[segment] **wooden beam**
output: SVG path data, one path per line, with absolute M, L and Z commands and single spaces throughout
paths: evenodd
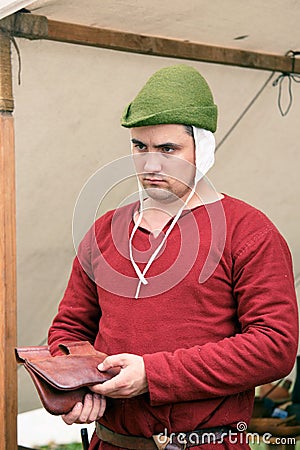
M 274 71 L 290 71 L 292 66 L 290 57 L 252 52 L 243 50 L 215 46 L 199 43 L 153 36 L 149 36 L 104 29 L 71 24 L 48 20 L 48 39 L 76 44 L 95 46 L 117 50 L 159 56 L 215 63 L 258 69 Z M 297 60 L 297 69 L 300 73 L 300 61 Z
M 14 147 L 14 126 L 12 114 L 13 105 L 11 71 L 10 38 L 0 33 L 0 433 L 1 449 L 10 450 L 17 448 L 17 375 L 14 351 L 16 344 L 16 229 L 15 206 L 15 170 Z
M 81 45 L 91 46 L 129 52 L 173 58 L 237 66 L 247 68 L 271 71 L 300 73 L 300 59 L 295 58 L 294 62 L 290 56 L 263 53 L 217 46 L 183 40 L 125 32 L 56 21 L 47 19 L 46 17 L 29 14 L 16 14 L 12 26 L 12 31 L 15 36 L 31 39 L 44 39 Z

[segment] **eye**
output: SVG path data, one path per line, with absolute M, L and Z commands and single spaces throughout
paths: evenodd
M 143 144 L 136 144 L 134 145 L 134 149 L 136 149 L 138 151 L 144 151 L 146 150 L 146 146 Z
M 169 147 L 167 146 L 162 148 L 162 152 L 168 154 L 173 152 L 176 150 L 172 147 Z

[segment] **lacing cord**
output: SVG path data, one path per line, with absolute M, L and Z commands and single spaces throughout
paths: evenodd
M 161 242 L 156 249 L 152 254 L 147 263 L 142 273 L 134 260 L 132 252 L 132 241 L 135 233 L 142 219 L 142 212 L 140 212 L 139 217 L 131 234 L 129 244 L 130 258 L 133 266 L 139 279 L 139 280 L 135 295 L 135 299 L 138 299 L 140 290 L 142 284 L 148 284 L 147 280 L 145 279 L 145 275 L 163 246 L 165 243 L 169 235 L 175 226 L 183 210 L 186 206 L 194 194 L 195 193 L 196 185 L 194 186 L 185 202 L 184 203 L 177 213 L 169 227 L 164 237 Z
M 133 249 L 132 241 L 135 234 L 141 222 L 143 215 L 143 211 L 140 211 L 138 217 L 131 234 L 129 241 L 129 249 L 130 259 L 136 273 L 141 283 L 145 284 L 144 285 L 148 284 L 148 282 L 145 278 L 144 275 L 139 268 L 134 259 L 133 254 L 132 247 Z

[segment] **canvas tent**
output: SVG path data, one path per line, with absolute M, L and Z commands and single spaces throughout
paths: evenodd
M 291 83 L 293 102 L 287 115 L 282 117 L 278 108 L 279 85 L 271 85 L 282 72 L 300 73 L 300 57 L 284 56 L 289 50 L 300 51 L 300 8 L 296 0 L 242 2 L 238 0 L 207 2 L 203 0 L 172 1 L 74 0 L 17 1 L 1 0 L 0 5 L 1 30 L 0 86 L 6 100 L 2 105 L 0 137 L 1 159 L 0 222 L 1 238 L 1 313 L 0 360 L 1 382 L 0 409 L 0 434 L 6 437 L 5 448 L 14 448 L 16 403 L 12 348 L 16 344 L 15 329 L 16 306 L 15 275 L 14 180 L 16 180 L 16 204 L 18 345 L 35 345 L 45 342 L 47 330 L 64 290 L 74 254 L 72 238 L 72 217 L 77 198 L 85 182 L 97 169 L 128 153 L 128 132 L 119 126 L 119 118 L 124 107 L 151 74 L 161 67 L 184 61 L 200 70 L 209 82 L 219 108 L 219 125 L 216 138 L 219 145 L 216 164 L 208 176 L 217 189 L 246 200 L 264 211 L 275 223 L 288 241 L 293 255 L 296 284 L 300 278 L 300 253 L 298 234 L 300 216 L 298 198 L 300 84 Z M 19 412 L 38 407 L 39 403 L 31 384 L 23 371 L 19 371 Z M 135 189 L 133 180 L 128 180 L 112 189 L 101 204 L 99 212 L 118 205 L 124 193 Z M 289 78 L 282 80 L 282 107 L 287 107 Z M 8 46 L 12 48 L 12 96 L 8 85 L 10 77 L 7 56 Z M 20 58 L 11 40 L 14 35 Z M 21 68 L 20 85 L 17 78 L 21 62 Z M 15 135 L 15 158 L 13 152 L 13 135 Z M 21 7 L 27 10 L 13 16 Z M 16 178 L 14 178 L 14 160 L 16 165 Z

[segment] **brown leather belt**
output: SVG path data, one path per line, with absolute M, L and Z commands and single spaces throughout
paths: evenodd
M 228 435 L 230 428 L 225 426 L 210 428 L 183 433 L 172 433 L 169 438 L 163 434 L 152 436 L 152 438 L 148 438 L 137 436 L 125 435 L 117 433 L 96 422 L 96 433 L 100 440 L 112 444 L 112 445 L 130 450 L 174 450 L 183 449 L 210 443 L 217 443 L 222 441 L 224 437 Z

